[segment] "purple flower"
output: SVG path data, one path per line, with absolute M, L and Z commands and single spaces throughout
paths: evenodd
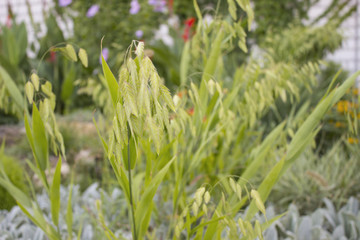
M 61 7 L 65 7 L 71 4 L 72 2 L 72 0 L 59 0 L 59 6 Z
M 157 12 L 166 12 L 167 8 L 166 7 L 166 0 L 148 0 L 148 4 L 153 6 L 154 7 L 154 11 Z
M 104 48 L 103 50 L 102 48 L 102 54 L 104 58 L 105 61 L 107 61 L 109 54 L 109 49 L 108 48 Z M 100 59 L 99 60 L 101 65 L 102 61 L 101 56 L 100 54 Z
M 138 30 L 135 32 L 135 36 L 139 39 L 143 36 L 143 31 L 142 30 Z
M 98 12 L 100 8 L 99 5 L 95 4 L 96 5 L 92 5 L 88 10 L 86 14 L 86 17 L 91 18 L 95 16 Z
M 138 13 L 140 9 L 140 5 L 137 0 L 132 0 L 131 3 L 131 7 L 129 13 L 133 15 Z

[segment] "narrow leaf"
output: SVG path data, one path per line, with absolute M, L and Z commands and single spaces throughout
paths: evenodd
M 32 118 L 33 124 L 33 137 L 36 156 L 38 159 L 40 169 L 43 171 L 48 167 L 48 144 L 46 136 L 44 124 L 42 120 L 39 112 L 35 104 L 33 104 L 33 113 Z
M 24 99 L 20 91 L 16 85 L 14 81 L 7 72 L 1 65 L 0 67 L 0 78 L 2 78 L 5 86 L 8 91 L 10 95 L 13 99 L 16 104 L 22 109 L 24 109 Z
M 61 168 L 62 160 L 60 155 L 57 165 L 56 166 L 56 167 L 51 188 L 50 196 L 51 206 L 51 212 L 54 225 L 57 226 L 59 225 L 59 221 L 60 201 L 60 193 L 61 173 Z
M 111 96 L 114 108 L 115 109 L 116 109 L 116 105 L 118 90 L 119 87 L 117 82 L 114 76 L 105 60 L 103 56 L 103 54 L 101 54 L 102 64 L 103 71 L 107 84 L 107 86 Z

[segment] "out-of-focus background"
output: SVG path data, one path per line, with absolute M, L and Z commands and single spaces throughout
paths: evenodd
M 359 69 L 360 35 L 360 19 L 359 8 L 355 11 L 340 25 L 343 33 L 344 39 L 340 48 L 333 53 L 329 54 L 327 58 L 342 64 L 343 68 L 351 72 L 354 72 Z M 31 24 L 31 21 L 26 4 L 27 0 L 2 0 L 0 3 L 0 23 L 5 24 L 7 20 L 7 12 L 8 4 L 12 5 L 13 12 L 15 13 L 17 22 L 25 22 L 28 29 L 29 42 L 36 42 L 36 39 L 46 33 L 46 27 L 44 23 L 44 18 L 42 11 L 48 11 L 54 6 L 54 2 L 50 0 L 28 0 L 31 6 L 31 10 L 33 14 L 33 21 L 40 24 L 40 32 L 36 33 Z M 310 22 L 322 14 L 329 6 L 332 2 L 328 0 L 320 0 L 311 7 L 308 13 L 310 19 L 305 21 Z M 73 32 L 73 21 L 68 20 L 69 25 L 67 29 L 63 21 L 59 20 L 59 25 L 64 32 L 66 37 L 72 36 Z M 350 0 L 347 7 L 346 5 L 342 11 L 349 10 L 349 7 L 360 4 L 358 0 Z M 323 24 L 327 19 L 321 19 L 317 24 Z

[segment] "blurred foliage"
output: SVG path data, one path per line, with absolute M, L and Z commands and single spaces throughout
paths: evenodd
M 19 189 L 24 192 L 28 192 L 28 188 L 25 182 L 25 177 L 24 168 L 22 167 L 17 159 L 10 157 L 6 155 L 1 152 L 0 157 L 1 165 L 5 167 L 3 169 L 9 178 L 10 181 Z M 9 210 L 14 206 L 16 205 L 16 201 L 1 185 L 0 188 L 0 210 Z
M 144 34 L 139 38 L 147 41 L 151 40 L 154 31 L 160 23 L 165 21 L 167 14 L 160 12 L 155 12 L 153 6 L 149 5 L 147 0 L 139 0 L 140 8 L 138 14 L 129 14 L 131 4 L 129 0 L 112 0 L 99 2 L 99 1 L 76 0 L 66 8 L 56 7 L 56 11 L 61 14 L 62 18 L 71 17 L 74 21 L 74 34 L 72 38 L 74 42 L 83 47 L 89 52 L 89 71 L 92 71 L 99 66 L 100 46 L 100 40 L 104 37 L 103 47 L 109 48 L 109 59 L 112 59 L 109 64 L 118 68 L 122 60 L 121 53 L 126 50 L 129 43 L 134 39 L 138 39 L 135 34 L 136 30 L 141 30 Z M 85 17 L 88 10 L 93 4 L 99 4 L 99 10 L 94 17 Z M 143 20 L 146 19 L 146 24 Z M 78 14 L 71 14 L 75 12 Z M 121 55 L 115 55 L 119 53 Z
M 276 203 L 275 207 L 281 211 L 285 211 L 290 203 L 295 204 L 301 213 L 308 213 L 313 211 L 322 205 L 322 201 L 325 197 L 331 199 L 336 207 L 339 208 L 344 205 L 349 197 L 354 196 L 359 197 L 360 189 L 359 183 L 360 177 L 357 171 L 360 167 L 360 149 L 358 143 L 349 143 L 345 137 L 341 140 L 339 140 L 330 147 L 327 152 L 320 156 L 316 149 L 309 148 L 304 152 L 300 158 L 289 171 L 285 173 L 281 181 L 275 187 L 269 201 Z
M 22 114 L 22 110 L 14 101 L 10 95 L 9 88 L 18 87 L 23 94 L 23 86 L 26 80 L 26 75 L 30 73 L 31 66 L 29 60 L 26 55 L 26 50 L 28 46 L 27 33 L 26 28 L 24 23 L 17 24 L 14 20 L 16 18 L 12 18 L 13 24 L 10 26 L 1 26 L 0 37 L 0 66 L 2 69 L 2 74 L 0 74 L 0 109 L 3 113 L 15 116 L 18 118 Z M 13 80 L 9 83 L 9 76 Z
M 279 0 L 275 1 L 261 0 L 257 0 L 253 1 L 254 5 L 254 11 L 257 18 L 257 26 L 252 36 L 255 38 L 258 43 L 262 42 L 270 32 L 278 33 L 285 29 L 290 25 L 298 25 L 303 26 L 304 22 L 308 22 L 312 25 L 324 20 L 326 22 L 335 20 L 339 24 L 356 11 L 356 3 L 354 3 L 350 0 L 332 0 L 328 1 L 329 4 L 325 6 L 324 10 L 310 22 L 308 13 L 312 7 L 319 3 L 319 0 Z

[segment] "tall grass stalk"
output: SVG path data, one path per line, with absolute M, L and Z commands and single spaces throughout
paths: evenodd
M 135 218 L 134 207 L 133 202 L 132 185 L 131 169 L 130 167 L 131 163 L 130 158 L 130 130 L 128 126 L 128 144 L 127 148 L 128 154 L 127 158 L 128 164 L 128 176 L 129 184 L 130 198 L 131 212 L 132 216 L 133 232 L 133 236 L 135 240 L 137 240 L 137 236 Z

